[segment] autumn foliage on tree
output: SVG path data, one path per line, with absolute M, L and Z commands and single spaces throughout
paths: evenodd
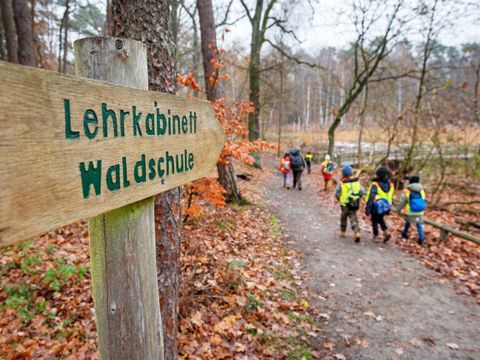
M 226 140 L 219 159 L 219 162 L 229 165 L 235 160 L 251 165 L 254 163 L 255 159 L 251 154 L 263 150 L 276 148 L 276 145 L 260 140 L 252 141 L 248 140 L 248 116 L 256 111 L 252 103 L 246 100 L 236 102 L 224 97 L 221 97 L 211 102 L 212 106 L 219 121 L 226 135 Z M 225 203 L 225 189 L 215 180 L 211 178 L 204 178 L 187 185 L 186 189 L 188 201 L 186 203 L 185 213 L 187 217 L 197 217 L 201 216 L 202 212 L 200 204 L 192 202 L 193 197 L 197 196 L 212 203 L 218 207 L 222 207 Z M 216 58 L 211 60 L 214 70 L 209 77 L 210 86 L 218 87 L 220 81 L 227 81 L 229 78 L 227 74 L 220 74 L 220 70 L 225 66 L 223 59 L 224 51 L 216 49 Z M 205 89 L 201 88 L 192 72 L 177 78 L 178 83 L 193 91 L 200 93 L 205 93 Z

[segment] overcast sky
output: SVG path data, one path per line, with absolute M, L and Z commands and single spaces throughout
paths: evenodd
M 298 24 L 296 33 L 302 42 L 299 46 L 310 53 L 321 48 L 329 46 L 343 48 L 355 39 L 354 29 L 349 15 L 351 11 L 351 0 L 313 0 L 313 10 L 307 5 L 294 9 L 295 14 L 292 20 Z M 471 5 L 462 5 L 460 1 L 455 1 L 458 13 L 438 14 L 447 18 L 453 24 L 441 32 L 439 38 L 440 42 L 446 45 L 455 46 L 469 42 L 480 42 L 480 0 L 464 0 Z M 227 47 L 233 43 L 241 43 L 245 48 L 249 46 L 250 40 L 250 32 L 249 25 L 246 19 L 228 27 L 230 31 L 226 36 L 225 44 Z M 410 32 L 407 36 L 411 41 L 422 41 L 421 33 Z M 432 3 L 432 0 L 425 0 L 424 3 Z M 417 4 L 416 0 L 405 0 Z M 235 8 L 236 12 L 241 12 L 241 8 Z M 444 1 L 440 1 L 440 7 L 444 5 Z

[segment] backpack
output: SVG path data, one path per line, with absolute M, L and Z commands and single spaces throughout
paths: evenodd
M 379 215 L 384 215 L 389 213 L 391 209 L 391 204 L 387 201 L 389 200 L 385 199 L 381 198 L 383 199 L 379 199 L 373 203 L 373 213 Z
M 342 179 L 341 186 L 341 193 L 346 192 L 346 202 L 344 202 L 345 206 L 350 210 L 355 211 L 359 210 L 360 202 L 360 193 L 354 191 L 353 183 L 352 182 L 344 183 Z M 360 184 L 357 179 L 354 184 L 358 185 L 358 190 L 360 190 Z M 354 189 L 357 190 L 357 185 Z
M 333 164 L 330 160 L 325 167 L 325 172 L 328 173 L 332 173 L 333 171 Z
M 415 213 L 418 212 L 422 212 L 425 210 L 426 206 L 426 199 L 422 199 L 421 193 L 414 191 L 410 191 L 409 200 L 410 207 L 410 211 Z
M 292 167 L 293 170 L 303 170 L 304 167 L 302 159 L 300 155 L 298 154 L 296 155 L 292 155 L 291 159 Z
M 348 199 L 347 208 L 350 210 L 355 211 L 359 210 L 360 200 L 360 195 L 355 193 L 352 193 Z

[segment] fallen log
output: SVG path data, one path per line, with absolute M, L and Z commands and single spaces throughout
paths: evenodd
M 480 204 L 480 199 L 473 199 L 475 200 L 465 201 L 454 201 L 446 202 L 441 204 L 442 206 L 455 205 L 465 205 Z
M 473 242 L 480 244 L 480 238 L 474 236 L 469 234 L 464 233 L 456 229 L 443 224 L 439 223 L 426 219 L 424 221 L 425 223 L 441 230 L 440 239 L 443 240 L 447 240 L 448 236 L 449 232 L 450 233 L 460 238 Z
M 475 221 L 469 220 L 456 219 L 455 221 L 459 224 L 462 225 L 467 228 L 467 229 L 471 227 L 476 228 L 473 230 L 480 230 L 480 223 Z

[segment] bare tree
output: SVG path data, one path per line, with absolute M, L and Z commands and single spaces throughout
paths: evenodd
M 252 7 L 248 6 L 245 0 L 239 0 L 244 10 L 251 27 L 251 38 L 248 70 L 249 80 L 249 99 L 257 111 L 253 113 L 249 114 L 248 126 L 249 130 L 249 140 L 253 141 L 259 139 L 260 135 L 259 119 L 260 115 L 260 75 L 262 71 L 261 66 L 261 51 L 264 44 L 268 42 L 271 46 L 280 51 L 279 47 L 274 43 L 267 39 L 267 33 L 270 29 L 274 29 L 292 36 L 298 40 L 293 30 L 287 28 L 288 17 L 287 6 L 283 7 L 282 11 L 275 13 L 274 8 L 281 5 L 279 0 L 255 0 Z M 258 156 L 254 154 L 257 166 L 260 165 Z M 287 52 L 284 56 L 291 57 Z M 288 8 L 291 8 L 293 4 L 289 4 Z
M 211 0 L 197 0 L 197 6 L 200 22 L 203 62 L 205 85 L 207 98 L 210 102 L 217 100 L 217 92 L 216 81 L 218 77 L 218 70 L 216 70 L 212 61 L 217 57 L 217 50 L 216 29 L 212 4 Z M 236 177 L 233 165 L 230 159 L 226 163 L 220 162 L 217 163 L 218 178 L 220 183 L 226 191 L 226 197 L 228 201 L 234 200 L 241 201 L 241 195 L 236 182 Z
M 112 0 L 112 6 L 113 20 L 114 24 L 113 35 L 126 38 L 131 38 L 143 41 L 147 47 L 149 78 L 149 86 L 150 90 L 175 93 L 176 87 L 176 72 L 175 47 L 169 25 L 169 9 L 167 0 Z M 155 198 L 155 208 L 157 255 L 157 272 L 164 339 L 165 359 L 170 360 L 176 359 L 177 354 L 178 302 L 179 274 L 179 266 L 181 231 L 181 188 L 176 188 L 159 194 Z
M 5 34 L 5 38 L 7 53 L 7 57 L 8 61 L 14 63 L 18 63 L 18 48 L 17 35 L 15 25 L 14 15 L 11 0 L 0 0 L 1 12 Z
M 17 33 L 18 45 L 18 62 L 21 64 L 36 67 L 36 48 L 33 35 L 32 26 L 31 12 L 30 12 L 28 0 L 15 0 L 13 3 L 13 9 Z
M 420 9 L 420 15 L 428 15 L 428 23 L 426 31 L 422 54 L 420 74 L 418 82 L 418 90 L 413 111 L 413 123 L 411 127 L 411 139 L 408 151 L 399 175 L 399 180 L 403 177 L 411 166 L 414 158 L 414 154 L 418 141 L 418 136 L 417 131 L 419 124 L 422 101 L 426 92 L 425 84 L 428 71 L 428 62 L 432 54 L 435 43 L 435 39 L 440 29 L 436 27 L 436 20 L 438 0 L 435 0 L 431 8 L 425 5 Z M 434 142 L 438 145 L 438 139 L 434 138 Z
M 335 114 L 335 118 L 328 131 L 329 142 L 328 149 L 328 153 L 332 156 L 335 143 L 335 131 L 340 124 L 343 116 L 347 113 L 353 103 L 362 92 L 364 88 L 375 73 L 380 63 L 390 53 L 392 43 L 399 34 L 396 24 L 401 22 L 398 15 L 404 1 L 397 0 L 390 9 L 386 3 L 383 7 L 378 3 L 373 1 L 368 1 L 364 3 L 362 1 L 356 2 L 354 7 L 355 15 L 355 24 L 357 31 L 357 37 L 353 46 L 354 66 L 352 83 L 344 100 Z M 383 34 L 372 41 L 368 38 L 373 27 L 378 25 L 379 17 L 387 16 L 387 22 Z M 391 10 L 389 14 L 387 10 Z

